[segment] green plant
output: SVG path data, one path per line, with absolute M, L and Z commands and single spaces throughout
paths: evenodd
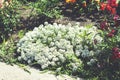
M 5 41 L 4 39 L 3 43 L 0 44 L 0 61 L 8 63 L 15 63 L 17 59 L 15 59 L 15 53 L 16 47 L 12 39 L 8 41 Z
M 112 79 L 116 80 L 120 79 L 119 74 L 120 76 L 119 70 L 120 72 L 120 67 L 119 69 L 120 63 L 119 64 L 120 58 L 120 54 L 119 52 L 120 48 L 119 50 L 120 46 L 120 37 L 119 39 L 120 33 L 120 27 L 119 18 L 120 18 L 117 14 L 117 16 L 115 16 L 112 24 L 107 21 L 108 20 L 101 22 L 100 29 L 104 30 L 102 31 L 103 33 L 102 37 L 105 38 L 102 40 L 104 40 L 99 46 L 99 47 L 101 50 L 100 55 L 97 57 L 98 61 L 98 66 L 97 64 L 98 68 L 99 73 L 100 72 L 99 76 L 102 77 L 104 76 L 105 79 Z
M 9 34 L 11 34 L 15 29 L 18 25 L 19 18 L 19 14 L 17 12 L 18 7 L 18 3 L 17 0 L 11 0 L 13 1 L 8 0 L 10 1 L 3 1 L 5 2 L 1 3 L 0 14 L 0 40 L 1 38 L 0 42 L 1 41 L 9 36 Z
M 51 17 L 49 18 L 60 17 L 60 11 L 58 5 L 60 1 L 58 0 L 36 0 L 33 4 L 32 2 L 32 6 L 37 13 L 37 15 Z
M 79 73 L 83 70 L 81 70 L 84 65 L 84 59 L 86 59 L 87 57 L 86 63 L 94 57 L 91 56 L 97 55 L 99 50 L 97 49 L 97 45 L 98 44 L 102 42 L 102 37 L 100 37 L 100 31 L 94 26 L 92 26 L 80 27 L 79 24 L 78 24 L 71 26 L 71 24 L 66 25 L 58 24 L 54 23 L 53 25 L 46 22 L 44 25 L 40 25 L 38 28 L 34 28 L 34 30 L 32 31 L 27 32 L 23 38 L 17 43 L 17 52 L 20 53 L 21 53 L 18 59 L 23 62 L 32 65 L 37 64 L 41 66 L 41 69 L 51 69 L 56 70 L 59 74 L 60 72 L 69 74 L 76 73 L 76 72 Z M 97 41 L 97 44 L 94 42 L 95 39 Z M 87 47 L 89 46 L 90 48 L 88 49 Z

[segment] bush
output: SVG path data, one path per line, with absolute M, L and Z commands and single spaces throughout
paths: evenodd
M 0 37 L 1 35 L 0 40 L 1 42 L 4 38 L 8 38 L 7 37 L 11 32 L 13 32 L 14 28 L 15 29 L 18 24 L 19 19 L 18 16 L 19 16 L 17 12 L 18 4 L 19 3 L 15 0 L 7 0 L 9 1 L 4 1 L 4 2 L 0 4 L 1 5 L 0 10 Z
M 72 73 L 73 72 L 78 72 L 78 70 L 81 70 L 82 65 L 83 67 L 82 60 L 86 58 L 87 58 L 87 62 L 91 61 L 90 65 L 91 64 L 95 62 L 95 59 L 91 59 L 95 57 L 91 57 L 99 53 L 99 51 L 97 48 L 97 44 L 101 43 L 102 41 L 102 37 L 100 37 L 99 30 L 94 26 L 80 27 L 79 24 L 77 24 L 73 26 L 70 25 L 72 24 L 65 25 L 59 24 L 59 25 L 55 23 L 53 25 L 46 22 L 44 25 L 41 25 L 33 30 L 34 31 L 27 32 L 25 36 L 21 39 L 20 40 L 17 45 L 17 52 L 21 53 L 18 59 L 23 62 L 25 62 L 29 64 L 33 64 L 35 63 L 40 65 L 42 69 L 56 69 L 61 71 L 64 72 Z

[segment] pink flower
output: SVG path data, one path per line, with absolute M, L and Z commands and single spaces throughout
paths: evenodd
M 108 33 L 108 37 L 113 37 L 115 35 L 112 33 Z
M 115 25 L 117 28 L 120 24 L 120 19 L 119 21 L 120 17 L 120 16 L 116 15 L 115 15 L 113 19 L 114 19 L 115 23 Z
M 115 20 L 113 21 L 117 21 L 119 18 L 118 14 L 117 16 L 116 14 L 113 19 Z
M 112 49 L 113 52 L 118 52 L 119 50 L 119 48 L 117 47 L 115 47 L 113 48 Z
M 116 30 L 112 29 L 111 33 L 115 34 Z
M 111 0 L 107 0 L 108 4 L 111 4 Z

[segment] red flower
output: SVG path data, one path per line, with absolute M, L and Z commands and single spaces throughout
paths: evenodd
M 113 29 L 112 29 L 111 33 L 115 34 L 116 31 Z
M 71 0 L 72 3 L 75 3 L 77 1 L 75 0 Z
M 116 2 L 118 1 L 114 0 L 108 0 L 108 4 L 112 7 L 117 7 L 118 5 Z
M 115 59 L 120 59 L 120 52 L 116 52 L 115 54 L 114 52 L 112 58 Z
M 110 11 L 111 13 L 112 14 L 116 14 L 116 8 L 118 5 L 116 2 L 116 0 L 108 0 L 107 7 L 106 5 L 106 10 Z
M 111 5 L 110 3 L 111 7 L 117 7 L 119 5 L 115 3 L 111 3 Z
M 106 11 L 107 10 L 111 12 L 112 7 L 109 5 L 107 5 L 106 7 Z
M 111 10 L 111 14 L 116 14 L 116 8 L 112 8 Z
M 104 21 L 100 23 L 100 28 L 103 30 L 108 29 L 108 26 L 107 21 Z
M 119 48 L 115 47 L 111 50 L 113 50 L 113 54 L 112 59 L 119 59 L 120 57 L 120 55 Z
M 106 4 L 104 3 L 100 3 L 100 10 L 103 10 L 101 11 L 105 10 L 106 6 Z
M 114 29 L 112 30 L 111 31 L 108 35 L 108 37 L 113 37 L 114 36 L 116 31 Z

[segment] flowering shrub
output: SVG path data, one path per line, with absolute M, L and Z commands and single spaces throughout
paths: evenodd
M 97 48 L 97 44 L 101 43 L 103 39 L 100 36 L 100 31 L 94 26 L 83 27 L 81 26 L 80 28 L 79 24 L 72 26 L 70 24 L 66 25 L 59 24 L 59 25 L 55 23 L 53 25 L 46 23 L 43 25 L 41 25 L 33 30 L 33 31 L 28 32 L 22 39 L 21 38 L 17 45 L 17 52 L 20 52 L 21 54 L 18 59 L 21 61 L 24 61 L 28 63 L 29 64 L 35 63 L 41 65 L 41 67 L 42 69 L 51 68 L 55 67 L 59 69 L 58 67 L 65 67 L 70 71 L 68 72 L 75 71 L 76 71 L 81 67 L 82 63 L 81 59 L 87 59 L 86 63 L 90 61 L 90 62 L 94 64 L 95 60 L 94 56 L 98 54 L 99 54 L 99 50 Z M 66 68 L 61 68 L 61 70 L 64 69 Z M 81 57 L 83 58 L 78 58 Z M 72 66 L 75 65 L 77 66 Z

